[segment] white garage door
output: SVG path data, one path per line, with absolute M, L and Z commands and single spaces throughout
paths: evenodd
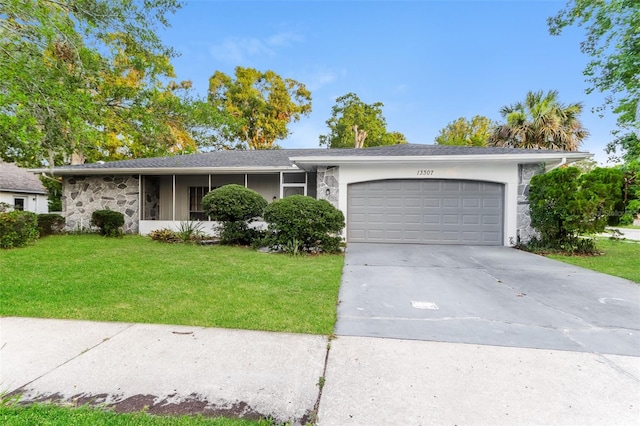
M 455 180 L 384 180 L 351 184 L 348 188 L 348 242 L 359 242 L 486 245 L 503 245 L 504 188 L 502 184 L 486 182 Z

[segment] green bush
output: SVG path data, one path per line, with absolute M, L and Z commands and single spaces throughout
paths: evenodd
M 122 230 L 119 228 L 124 225 L 124 215 L 119 212 L 107 209 L 105 210 L 97 210 L 92 213 L 91 225 L 99 228 L 99 233 L 104 236 L 111 237 L 118 237 L 122 235 Z
M 268 224 L 271 234 L 268 238 L 271 246 L 280 248 L 290 253 L 295 254 L 301 251 L 310 252 L 322 251 L 327 252 L 339 252 L 342 241 L 340 234 L 345 225 L 345 221 L 343 213 L 325 200 L 317 200 L 311 197 L 300 195 L 294 195 L 271 203 L 265 210 L 264 219 Z
M 65 219 L 61 215 L 52 213 L 48 213 L 46 214 L 39 214 L 37 217 L 39 232 L 41 237 L 59 233 L 61 232 L 65 224 Z
M 241 221 L 237 221 L 235 222 L 224 222 L 220 228 L 220 243 L 228 245 L 251 245 L 253 246 L 256 241 L 261 241 L 264 236 L 264 231 L 256 229 L 250 227 L 247 222 Z
M 184 221 L 179 224 L 176 234 L 182 242 L 187 243 L 196 243 L 208 238 L 204 231 L 202 229 L 204 225 L 203 222 L 195 221 Z
M 213 190 L 203 197 L 202 204 L 205 213 L 215 221 L 226 222 L 248 221 L 262 215 L 267 203 L 265 199 L 259 194 L 252 190 L 236 184 L 229 184 Z
M 534 176 L 531 181 L 529 199 L 532 226 L 540 233 L 540 239 L 534 243 L 542 248 L 562 251 L 568 253 L 585 253 L 590 247 L 595 250 L 593 244 L 585 242 L 581 235 L 603 232 L 607 224 L 621 198 L 622 174 L 619 170 L 598 168 L 581 176 L 581 171 L 573 166 L 554 170 L 548 173 Z
M 13 211 L 0 213 L 0 248 L 4 249 L 24 247 L 37 239 L 39 235 L 38 228 L 38 219 L 35 213 L 25 211 L 15 210 Z
M 222 222 L 220 233 L 220 243 L 225 244 L 237 244 L 248 245 L 260 236 L 259 232 L 249 227 L 249 223 L 261 216 L 267 204 L 266 200 L 257 192 L 239 185 L 231 184 L 213 190 L 203 197 L 202 204 L 205 213 L 216 221 Z

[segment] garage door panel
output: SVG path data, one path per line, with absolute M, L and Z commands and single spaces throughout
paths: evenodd
M 460 206 L 460 202 L 461 200 L 457 198 L 454 199 L 450 198 L 445 198 L 444 200 L 443 198 L 442 206 L 446 208 L 448 207 L 451 208 L 457 208 Z
M 465 225 L 478 225 L 479 223 L 479 219 L 478 215 L 463 215 L 462 218 L 462 223 Z
M 477 198 L 466 198 L 462 200 L 462 207 L 465 208 L 475 208 L 479 207 L 481 201 Z
M 504 190 L 501 184 L 485 182 L 442 180 L 388 180 L 353 184 L 348 186 L 348 242 L 376 242 L 449 244 L 502 245 L 503 221 Z
M 442 183 L 442 190 L 445 191 L 456 191 L 456 192 L 460 190 L 461 183 L 457 181 L 441 181 Z
M 424 207 L 428 207 L 435 208 L 440 207 L 441 203 L 441 200 L 437 198 L 432 198 L 428 197 L 424 199 L 423 203 Z

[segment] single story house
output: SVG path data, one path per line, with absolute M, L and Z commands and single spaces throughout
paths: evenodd
M 47 191 L 36 175 L 11 163 L 0 161 L 0 202 L 9 205 L 9 209 L 29 211 L 37 214 L 44 213 L 48 213 L 48 200 Z
M 345 238 L 347 242 L 374 242 L 483 245 L 511 245 L 519 238 L 526 241 L 531 234 L 528 203 L 528 185 L 532 176 L 572 162 L 591 157 L 588 153 L 489 147 L 489 148 L 434 145 L 407 144 L 359 149 L 294 149 L 210 152 L 197 154 L 56 167 L 53 173 L 63 177 L 63 211 L 68 229 L 87 227 L 93 210 L 108 208 L 124 213 L 126 232 L 146 234 L 156 229 L 176 227 L 182 221 L 199 220 L 212 227 L 201 205 L 202 197 L 211 190 L 230 183 L 243 185 L 258 192 L 268 201 L 296 194 L 302 194 L 329 201 L 344 213 L 346 220 Z

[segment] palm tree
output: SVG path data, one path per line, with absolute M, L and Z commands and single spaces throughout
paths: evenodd
M 565 105 L 558 102 L 558 91 L 549 91 L 545 94 L 541 91 L 533 92 L 529 90 L 524 103 L 520 102 L 509 106 L 504 106 L 500 112 L 506 123 L 497 126 L 490 137 L 489 145 L 504 147 L 511 147 L 531 149 L 540 149 L 577 151 L 581 143 L 589 134 L 578 118 L 582 111 L 582 103 L 576 103 Z

